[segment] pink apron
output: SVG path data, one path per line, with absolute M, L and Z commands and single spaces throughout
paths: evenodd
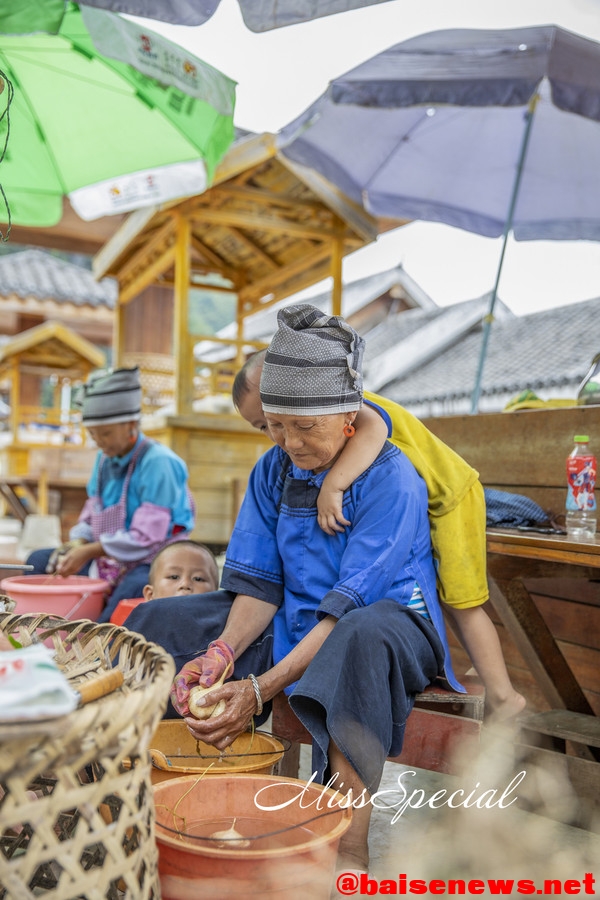
M 90 517 L 93 541 L 99 541 L 102 534 L 114 534 L 119 530 L 125 529 L 127 512 L 126 507 L 128 490 L 131 477 L 136 464 L 151 446 L 150 440 L 144 439 L 133 454 L 127 469 L 120 498 L 117 504 L 104 508 L 102 507 L 101 490 L 101 474 L 103 465 L 107 457 L 103 456 L 100 462 L 97 479 L 97 493 L 94 499 L 95 503 L 95 508 Z M 144 558 L 128 563 L 122 563 L 111 557 L 103 556 L 97 559 L 98 576 L 108 582 L 112 588 L 128 570 L 145 563 L 150 563 L 160 549 L 180 537 L 176 535 L 158 546 L 154 546 L 151 552 Z

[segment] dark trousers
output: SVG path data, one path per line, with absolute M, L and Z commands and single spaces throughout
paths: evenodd
M 351 611 L 340 619 L 317 653 L 290 695 L 290 705 L 312 736 L 312 766 L 319 783 L 325 783 L 330 774 L 328 770 L 328 752 L 330 739 L 338 746 L 371 793 L 378 788 L 386 758 L 401 753 L 406 722 L 417 695 L 443 671 L 444 653 L 442 643 L 430 622 L 414 611 L 387 599 Z
M 377 789 L 386 757 L 400 753 L 407 719 L 417 694 L 442 672 L 444 656 L 442 644 L 433 626 L 423 617 L 391 600 L 383 600 L 369 606 L 353 610 L 340 619 L 291 692 L 290 704 L 313 737 L 313 770 L 321 784 L 327 775 L 329 741 L 334 740 L 371 792 Z M 126 626 L 166 649 L 174 658 L 177 671 L 187 662 L 202 653 L 222 632 L 233 598 L 228 592 L 219 591 L 190 597 L 157 600 L 138 606 L 127 619 Z M 235 664 L 234 678 L 244 678 L 250 673 L 261 674 L 272 666 L 272 633 L 270 628 L 242 654 Z M 169 706 L 167 717 L 177 716 Z

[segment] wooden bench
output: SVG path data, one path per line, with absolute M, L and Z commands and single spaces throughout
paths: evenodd
M 546 771 L 554 774 L 560 792 L 559 777 L 569 783 L 579 802 L 571 811 L 569 824 L 588 829 L 598 831 L 597 813 L 600 806 L 600 783 L 598 761 L 600 757 L 600 717 L 562 709 L 553 709 L 520 717 L 520 731 L 516 748 L 519 765 L 528 766 L 532 770 L 533 766 L 542 766 Z
M 402 753 L 389 761 L 448 774 L 459 774 L 465 760 L 475 754 L 478 748 L 484 712 L 485 692 L 480 682 L 471 676 L 464 676 L 461 681 L 467 690 L 466 694 L 455 692 L 436 682 L 429 686 L 418 696 L 407 722 Z M 279 774 L 291 777 L 298 776 L 300 744 L 311 744 L 311 736 L 290 708 L 287 696 L 282 692 L 273 699 L 272 732 L 292 743 L 279 766 Z

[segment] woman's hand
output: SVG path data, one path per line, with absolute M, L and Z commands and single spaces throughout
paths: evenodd
M 225 711 L 208 719 L 199 720 L 188 715 L 184 720 L 190 732 L 195 739 L 204 741 L 222 751 L 231 744 L 239 734 L 246 730 L 256 711 L 257 705 L 257 699 L 251 682 L 247 678 L 239 681 L 231 681 L 213 690 L 204 699 L 206 705 L 217 704 L 221 699 L 226 703 Z
M 196 686 L 210 687 L 224 677 L 231 676 L 234 670 L 234 652 L 228 644 L 221 640 L 216 640 L 210 643 L 207 652 L 185 664 L 175 677 L 171 690 L 171 702 L 178 713 L 184 717 L 189 715 L 189 708 L 188 704 L 190 691 Z
M 102 556 L 104 552 L 102 546 L 99 542 L 84 542 L 68 548 L 67 552 L 58 556 L 58 558 L 55 570 L 58 575 L 65 577 L 78 573 L 85 565 L 93 559 Z
M 78 538 L 65 542 L 54 549 L 50 555 L 48 561 L 46 568 L 46 573 L 51 574 L 57 570 L 57 567 L 65 556 L 73 549 L 86 543 L 84 539 Z

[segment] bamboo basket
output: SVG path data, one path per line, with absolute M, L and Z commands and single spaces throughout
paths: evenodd
M 41 641 L 54 648 L 57 662 L 75 688 L 115 667 L 123 673 L 123 686 L 113 693 L 83 705 L 67 716 L 44 721 L 0 724 L 0 900 L 24 900 L 41 897 L 64 900 L 160 900 L 150 755 L 147 749 L 165 708 L 174 673 L 173 659 L 161 648 L 125 628 L 85 621 L 72 621 L 44 614 L 18 615 L 0 612 L 0 630 L 26 646 Z

